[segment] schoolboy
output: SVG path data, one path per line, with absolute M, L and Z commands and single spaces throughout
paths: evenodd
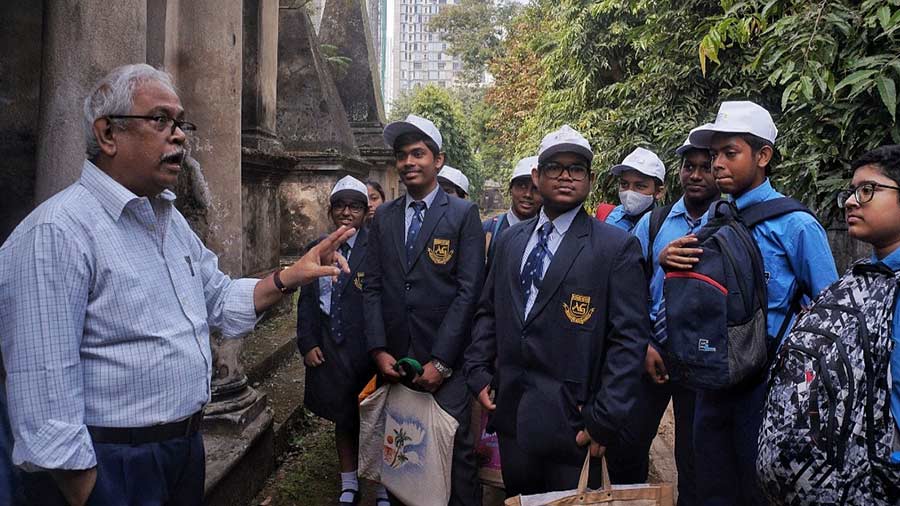
M 671 400 L 675 418 L 675 456 L 678 473 L 678 505 L 685 506 L 696 504 L 696 484 L 694 478 L 693 424 L 694 418 L 695 392 L 671 382 L 661 357 L 652 340 L 647 349 L 645 371 L 633 418 L 636 423 L 628 425 L 638 437 L 638 452 L 642 458 L 638 467 L 638 475 L 632 481 L 645 482 L 649 464 L 649 449 L 658 429 L 660 421 Z M 668 243 L 677 238 L 694 233 L 706 222 L 708 208 L 720 195 L 711 169 L 709 151 L 692 145 L 687 139 L 675 152 L 682 159 L 678 176 L 684 195 L 672 205 L 658 210 L 662 214 L 652 245 L 650 243 L 651 213 L 645 213 L 632 232 L 640 241 L 652 274 L 650 288 L 651 296 L 650 319 L 655 323 L 662 296 L 664 272 L 658 265 L 657 256 Z
M 532 156 L 521 159 L 516 165 L 510 178 L 508 189 L 511 203 L 509 210 L 486 220 L 481 225 L 486 236 L 487 246 L 487 266 L 491 265 L 496 239 L 510 227 L 520 222 L 531 218 L 537 215 L 542 203 L 542 198 L 531 178 L 532 170 L 537 167 L 538 157 Z
M 467 176 L 461 171 L 448 165 L 444 165 L 439 172 L 437 178 L 438 183 L 447 195 L 455 196 L 462 199 L 468 199 L 470 182 Z
M 397 170 L 407 189 L 407 194 L 380 207 L 371 224 L 363 284 L 364 294 L 365 331 L 369 350 L 382 380 L 397 381 L 400 374 L 393 369 L 398 358 L 410 357 L 424 365 L 424 373 L 413 380 L 419 387 L 432 393 L 439 405 L 459 422 L 453 448 L 450 505 L 479 505 L 481 501 L 470 428 L 471 407 L 464 376 L 461 372 L 463 352 L 470 341 L 472 319 L 482 285 L 484 262 L 484 240 L 477 208 L 472 202 L 447 196 L 437 183 L 436 176 L 443 163 L 440 132 L 430 120 L 410 114 L 405 120 L 388 124 L 384 131 L 384 141 L 394 149 Z
M 315 414 L 335 423 L 335 439 L 340 467 L 342 490 L 338 503 L 342 506 L 355 505 L 359 499 L 357 471 L 359 428 L 358 395 L 373 374 L 363 331 L 362 264 L 366 255 L 367 231 L 363 226 L 368 208 L 367 186 L 351 176 L 344 176 L 331 190 L 329 213 L 336 229 L 344 224 L 358 231 L 341 246 L 341 252 L 349 264 L 350 272 L 341 274 L 334 283 L 331 278 L 324 278 L 303 288 L 298 298 L 297 343 L 306 368 L 304 405 Z M 379 486 L 378 497 L 386 506 L 388 498 L 383 487 Z
M 664 194 L 665 168 L 663 163 L 655 153 L 644 148 L 638 147 L 633 151 L 619 164 L 612 167 L 609 172 L 618 178 L 618 184 L 620 205 L 616 206 L 609 214 L 604 221 L 627 231 L 631 231 L 643 215 L 653 209 L 657 201 L 661 200 Z
M 755 469 L 758 436 L 766 394 L 766 370 L 740 386 L 719 392 L 699 391 L 696 400 L 694 438 L 697 490 L 701 505 L 752 505 L 765 504 L 756 482 Z M 768 178 L 775 149 L 777 130 L 768 111 L 751 101 L 723 102 L 713 124 L 693 130 L 688 138 L 692 145 L 709 149 L 717 185 L 722 192 L 730 196 L 739 210 L 784 196 L 773 188 Z M 770 339 L 774 341 L 781 327 L 798 292 L 811 298 L 838 278 L 824 229 L 815 218 L 805 212 L 794 212 L 760 223 L 751 232 L 762 254 L 767 281 L 767 326 Z M 658 261 L 667 269 L 690 268 L 703 251 L 695 247 L 696 237 L 689 235 L 671 242 L 661 253 Z M 774 349 L 777 343 L 772 342 L 769 347 Z
M 594 155 L 586 139 L 567 125 L 545 136 L 540 145 L 538 168 L 532 170 L 532 180 L 544 200 L 540 215 L 512 226 L 498 239 L 496 254 L 479 305 L 471 347 L 466 352 L 466 373 L 470 389 L 485 408 L 492 412 L 489 426 L 498 434 L 504 484 L 508 496 L 575 488 L 589 445 L 592 456 L 599 456 L 619 433 L 632 406 L 650 330 L 647 309 L 648 295 L 639 241 L 623 231 L 591 218 L 582 207 L 594 179 L 589 166 Z M 497 386 L 495 404 L 490 400 L 492 379 Z M 597 485 L 598 468 L 592 472 L 593 487 Z

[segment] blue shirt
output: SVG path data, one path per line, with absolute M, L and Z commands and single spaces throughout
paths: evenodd
M 607 223 L 615 226 L 628 232 L 631 232 L 637 222 L 637 221 L 634 217 L 630 216 L 625 212 L 624 207 L 620 204 L 613 209 L 607 217 L 605 221 Z
M 168 190 L 154 198 L 138 197 L 86 160 L 80 180 L 42 204 L 23 221 L 0 248 L 0 335 L 14 444 L 13 462 L 26 468 L 85 469 L 97 464 L 87 426 L 139 427 L 181 420 L 200 410 L 210 399 L 211 356 L 209 330 L 219 329 L 225 337 L 237 337 L 253 329 L 257 319 L 252 294 L 258 279 L 232 280 L 218 269 L 216 255 L 205 247 L 173 205 L 176 196 Z
M 551 254 L 549 258 L 545 257 L 543 262 L 542 277 L 545 275 L 552 261 L 552 255 L 555 254 L 567 231 L 570 227 L 575 217 L 583 207 L 579 205 L 560 215 L 554 220 L 549 219 L 542 208 L 535 228 L 526 245 L 521 262 L 520 274 L 526 263 L 528 257 L 539 241 L 539 232 L 541 228 L 546 222 L 551 221 L 554 227 L 548 237 L 548 248 Z M 529 313 L 536 300 L 539 291 L 532 285 L 529 291 L 529 297 L 526 302 L 525 313 L 526 318 Z
M 751 231 L 761 251 L 767 282 L 768 310 L 767 328 L 770 336 L 776 336 L 789 310 L 790 303 L 801 284 L 811 298 L 838 279 L 835 265 L 825 231 L 814 217 L 804 212 L 793 212 L 759 224 Z M 766 179 L 762 184 L 733 200 L 740 210 L 755 204 L 783 197 Z
M 895 308 L 893 317 L 892 336 L 895 344 L 891 357 L 890 369 L 892 386 L 891 399 L 891 410 L 896 424 L 900 427 L 900 302 Z M 895 272 L 900 271 L 900 249 L 897 249 L 880 261 Z M 879 260 L 873 255 L 872 260 L 873 264 Z
M 665 277 L 665 273 L 658 263 L 658 257 L 661 251 L 671 242 L 676 239 L 692 233 L 696 233 L 706 222 L 708 218 L 706 213 L 697 220 L 693 220 L 686 210 L 684 203 L 684 196 L 672 206 L 668 215 L 661 225 L 650 251 L 650 261 L 653 274 L 650 286 L 651 298 L 651 307 L 650 312 L 651 320 L 655 321 L 663 293 L 663 284 Z M 642 251 L 645 257 L 648 253 L 650 211 L 641 218 L 632 233 L 638 238 L 642 246 Z

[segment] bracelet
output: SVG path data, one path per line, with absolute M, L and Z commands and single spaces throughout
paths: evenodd
M 281 268 L 283 269 L 276 270 L 273 275 L 273 281 L 277 289 L 283 294 L 290 294 L 296 291 L 297 287 L 289 289 L 284 285 L 280 278 L 280 274 L 285 268 Z

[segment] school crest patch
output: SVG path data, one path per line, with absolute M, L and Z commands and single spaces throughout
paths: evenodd
M 429 257 L 434 264 L 441 265 L 448 263 L 454 254 L 454 250 L 449 249 L 451 243 L 449 239 L 444 239 L 434 238 L 432 244 L 427 250 Z
M 365 273 L 363 272 L 357 272 L 355 277 L 353 281 L 354 286 L 359 290 L 363 290 L 363 281 Z
M 569 304 L 563 303 L 563 308 L 566 316 L 570 322 L 581 325 L 585 324 L 592 316 L 596 308 L 591 306 L 591 297 L 589 296 L 576 294 L 572 293 Z

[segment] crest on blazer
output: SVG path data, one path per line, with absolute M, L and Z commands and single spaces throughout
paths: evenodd
M 563 308 L 566 316 L 570 322 L 581 325 L 585 324 L 593 315 L 595 308 L 591 306 L 591 297 L 589 296 L 576 294 L 572 293 L 569 304 L 563 303 Z
M 363 290 L 363 279 L 366 273 L 362 272 L 357 272 L 355 277 L 353 281 L 354 286 L 359 290 Z
M 444 239 L 434 238 L 432 244 L 427 250 L 429 257 L 433 263 L 440 265 L 446 264 L 452 257 L 455 251 L 450 249 L 450 245 L 451 243 L 449 239 Z

